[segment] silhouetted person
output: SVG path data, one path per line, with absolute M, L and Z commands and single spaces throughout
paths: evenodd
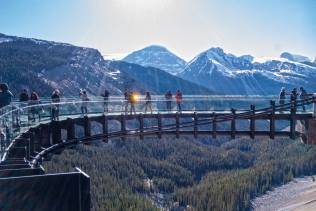
M 52 94 L 51 99 L 53 104 L 52 105 L 52 120 L 59 120 L 59 109 L 60 97 L 60 93 L 58 89 L 56 89 Z
M 86 91 L 84 90 L 83 90 L 80 95 L 81 101 L 82 101 L 81 106 L 81 113 L 83 114 L 87 114 L 88 112 L 87 106 L 89 99 Z
M 167 111 L 169 111 L 170 113 L 171 109 L 172 98 L 172 94 L 171 91 L 169 91 L 165 93 L 166 105 Z
M 10 91 L 8 85 L 5 83 L 1 84 L 0 85 L 0 108 L 4 107 L 11 104 L 13 96 L 13 95 Z
M 29 96 L 26 89 L 23 89 L 19 97 L 19 101 L 22 102 L 28 102 L 29 100 Z
M 130 93 L 126 90 L 124 93 L 124 103 L 125 113 L 126 115 L 128 111 L 128 107 L 129 103 Z
M 147 110 L 150 109 L 151 113 L 153 112 L 152 107 L 152 101 L 151 97 L 150 92 L 146 92 L 145 103 L 145 113 L 147 113 Z
M 305 105 L 305 101 L 308 97 L 308 95 L 306 91 L 303 87 L 300 87 L 300 92 L 299 96 L 302 101 L 302 106 L 304 113 L 306 110 Z
M 135 104 L 137 103 L 137 95 L 135 93 L 131 92 L 129 95 L 129 103 L 131 104 L 130 113 L 131 115 L 132 113 L 136 114 Z
M 280 105 L 284 105 L 286 97 L 286 91 L 284 87 L 282 87 L 282 88 L 279 95 L 279 103 Z
M 297 107 L 297 97 L 298 95 L 297 90 L 298 89 L 294 88 L 291 93 L 290 98 L 291 104 L 293 109 L 296 111 Z
M 180 90 L 177 90 L 175 97 L 176 98 L 177 108 L 180 113 L 182 111 L 181 107 L 182 99 L 182 94 Z
M 40 122 L 40 108 L 38 106 L 40 103 L 40 99 L 38 94 L 34 91 L 31 94 L 29 104 L 31 106 L 30 110 L 31 112 L 31 116 L 32 114 L 31 119 L 34 121 L 36 121 L 36 116 L 37 114 Z
M 102 96 L 104 99 L 104 112 L 108 112 L 108 108 L 109 98 L 109 91 L 105 89 L 104 95 L 103 93 Z

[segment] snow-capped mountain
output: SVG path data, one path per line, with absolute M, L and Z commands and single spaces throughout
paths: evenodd
M 316 66 L 306 57 L 295 55 L 287 53 L 283 53 L 280 58 L 269 58 L 257 59 L 249 55 L 242 56 L 238 57 L 232 54 L 225 53 L 223 49 L 219 48 L 211 48 L 195 57 L 178 76 L 204 86 L 217 92 L 229 94 L 277 94 L 282 86 L 291 89 L 294 87 L 304 86 L 310 91 L 314 91 L 316 88 Z
M 170 89 L 175 91 L 177 84 L 180 87 L 190 87 L 196 91 L 191 93 L 201 94 L 212 93 L 208 89 L 179 78 L 160 70 L 154 70 L 150 67 L 144 67 L 137 65 L 119 61 L 114 64 L 110 61 L 105 60 L 97 49 L 79 47 L 67 44 L 35 39 L 17 37 L 0 34 L 0 83 L 4 82 L 8 83 L 12 91 L 17 95 L 22 89 L 35 90 L 41 95 L 49 96 L 55 88 L 59 88 L 64 95 L 72 95 L 77 96 L 80 89 L 86 89 L 90 94 L 99 95 L 103 92 L 105 88 L 109 90 L 112 95 L 122 94 L 125 89 L 134 90 L 141 92 L 149 91 L 161 94 Z M 158 73 L 155 82 L 155 86 L 152 85 L 153 80 L 145 80 L 152 77 L 153 73 Z M 142 73 L 142 77 L 135 77 L 134 73 L 140 72 L 140 69 Z M 132 68 L 132 72 L 128 71 L 128 68 Z
M 171 52 L 167 49 L 161 46 L 153 45 L 143 49 L 133 52 L 125 57 L 123 60 L 124 61 L 141 65 L 146 67 L 149 66 L 157 68 L 165 71 L 169 73 L 174 75 L 182 71 L 186 65 L 186 61 L 185 61 Z
M 283 58 L 288 59 L 290 61 L 303 63 L 306 62 L 313 62 L 313 59 L 310 58 L 305 56 L 295 54 L 287 53 L 289 52 L 285 52 L 281 54 L 280 57 Z
M 111 68 L 120 70 L 123 73 L 138 81 L 142 81 L 144 86 L 145 90 L 151 91 L 155 91 L 157 93 L 163 94 L 169 90 L 175 92 L 179 89 L 184 93 L 189 95 L 208 94 L 213 94 L 215 93 L 204 87 L 180 78 L 170 74 L 164 71 L 157 68 L 151 67 L 146 67 L 135 64 L 122 61 L 111 61 L 109 64 Z

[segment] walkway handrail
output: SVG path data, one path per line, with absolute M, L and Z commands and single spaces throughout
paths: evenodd
M 56 144 L 46 149 L 39 153 L 33 158 L 32 162 L 32 166 L 37 166 L 44 156 L 58 149 L 63 148 L 70 147 L 79 143 L 85 143 L 89 142 L 93 140 L 101 140 L 107 138 L 122 138 L 128 136 L 139 136 L 140 134 L 145 135 L 154 135 L 160 132 L 158 130 L 169 131 L 173 131 L 176 129 L 190 128 L 196 126 L 215 124 L 223 122 L 232 121 L 233 119 L 248 118 L 255 118 L 269 114 L 271 114 L 273 107 L 267 107 L 269 108 L 254 110 L 250 112 L 244 112 L 237 114 L 223 114 L 214 118 L 214 116 L 208 118 L 195 121 L 183 122 L 179 125 L 173 124 L 164 125 L 163 128 L 158 129 L 157 126 L 149 127 L 145 128 L 141 131 L 137 129 L 113 132 L 106 134 L 99 134 L 88 137 L 77 138 L 70 140 L 68 140 L 58 144 Z M 316 97 L 312 97 L 307 99 L 297 101 L 297 106 L 301 106 L 304 104 L 308 104 L 315 103 Z M 294 109 L 292 103 L 288 103 L 280 106 L 274 106 L 278 108 L 272 111 L 279 112 L 285 109 Z
M 80 116 L 82 111 L 82 107 L 90 107 L 90 114 L 102 114 L 110 105 L 110 111 L 105 112 L 113 112 L 121 114 L 129 114 L 126 110 L 126 106 L 130 106 L 124 98 L 120 97 L 112 97 L 109 101 L 104 101 L 103 97 L 95 100 L 87 101 L 76 100 L 72 99 L 67 101 L 56 103 L 49 102 L 40 104 L 29 104 L 22 103 L 19 107 L 15 107 L 11 110 L 0 115 L 0 132 L 5 134 L 5 139 L 1 133 L 0 148 L 0 159 L 3 155 L 3 152 L 8 151 L 12 141 L 22 133 L 32 127 L 42 123 L 50 122 L 52 119 L 53 112 L 58 110 L 58 117 L 66 118 Z M 217 96 L 184 96 L 182 103 L 184 107 L 182 111 L 195 111 L 193 112 L 205 111 L 209 112 L 216 111 L 215 106 L 221 107 L 238 109 L 239 113 L 230 113 L 218 115 L 214 118 L 206 118 L 196 121 L 183 122 L 178 129 L 196 126 L 196 124 L 201 125 L 230 121 L 236 118 L 244 118 L 257 117 L 271 113 L 272 109 L 276 112 L 281 112 L 290 109 L 305 105 L 307 106 L 315 102 L 315 97 L 313 96 L 303 100 L 299 100 L 281 105 L 270 105 L 271 100 L 265 96 L 254 96 L 254 98 L 235 96 L 228 98 L 220 98 Z M 152 98 L 151 103 L 154 107 L 154 112 L 158 112 L 165 111 L 165 103 L 169 100 L 165 100 L 164 96 L 157 96 Z M 144 108 L 141 107 L 146 105 L 146 100 L 142 97 L 138 99 L 137 106 L 141 106 L 136 109 L 138 113 L 142 113 Z M 144 127 L 145 133 L 157 133 L 158 126 Z M 172 130 L 176 128 L 175 124 L 164 125 L 164 130 Z M 258 108 L 249 109 L 249 104 L 256 103 Z M 110 134 L 114 137 L 123 135 L 118 132 Z M 36 120 L 36 115 L 39 115 L 39 122 L 30 122 L 30 120 Z M 126 132 L 136 132 L 127 130 Z M 213 100 L 218 98 L 218 101 Z

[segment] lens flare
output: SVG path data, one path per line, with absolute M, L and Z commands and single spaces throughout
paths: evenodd
M 131 95 L 133 96 L 132 97 L 133 101 L 137 102 L 139 99 L 139 94 L 135 93 Z

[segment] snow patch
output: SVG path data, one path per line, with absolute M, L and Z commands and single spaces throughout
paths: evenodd
M 11 42 L 14 40 L 11 38 L 6 38 L 0 37 L 0 44 L 3 43 Z

